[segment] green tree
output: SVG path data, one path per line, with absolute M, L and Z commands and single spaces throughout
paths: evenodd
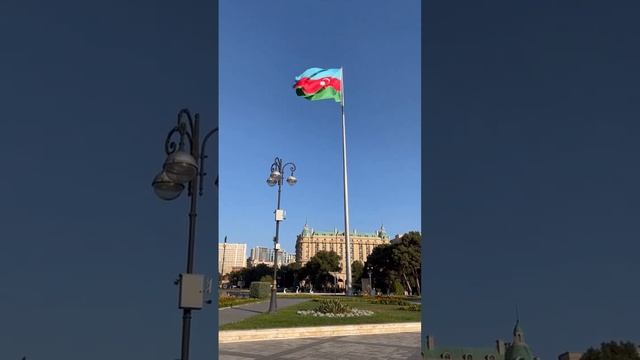
M 375 247 L 372 252 L 368 257 L 364 267 L 368 268 L 369 266 L 373 267 L 372 277 L 373 283 L 373 288 L 380 289 L 384 292 L 385 290 L 390 291 L 392 281 L 395 277 L 394 269 L 394 265 L 392 261 L 392 254 L 393 246 L 389 244 L 383 244 Z
M 640 360 L 640 356 L 638 352 L 638 349 L 634 343 L 630 342 L 621 342 L 612 341 L 601 343 L 600 348 L 590 348 L 582 355 L 581 360 Z
M 266 282 L 271 284 L 273 281 L 273 277 L 270 275 L 265 275 L 261 277 L 259 281 L 262 282 Z
M 243 280 L 247 277 L 248 270 L 247 268 L 243 268 L 243 269 L 230 272 L 230 273 L 225 275 L 231 285 L 238 285 L 239 282 Z
M 403 287 L 399 279 L 394 279 L 392 285 L 392 290 L 394 294 L 399 296 L 403 296 L 404 294 L 405 289 Z
M 352 277 L 354 284 L 359 284 L 363 275 L 364 271 L 364 265 L 361 261 L 357 260 L 356 260 L 352 263 L 351 267 Z
M 408 292 L 413 293 L 412 283 L 415 287 L 416 286 L 418 294 L 420 294 L 420 281 L 421 259 L 421 233 L 413 231 L 403 235 L 400 239 L 400 241 L 393 245 L 392 256 L 394 270 L 396 271 Z
M 280 266 L 278 270 L 279 285 L 287 288 L 299 286 L 300 274 L 301 267 L 298 263 L 294 263 L 289 264 Z
M 340 262 L 340 258 L 336 252 L 332 251 L 318 251 L 305 265 L 302 273 L 306 279 L 310 281 L 315 288 L 322 288 L 327 284 L 331 284 L 334 282 L 334 278 L 329 272 L 337 272 L 341 271 Z
M 252 282 L 260 281 L 261 278 L 268 275 L 271 276 L 273 275 L 273 266 L 269 266 L 265 264 L 257 264 L 257 265 L 248 269 L 247 273 L 247 277 L 244 281 L 247 287 Z
M 373 266 L 373 271 L 372 275 L 375 288 L 386 290 L 388 292 L 393 292 L 392 285 L 395 279 L 399 280 L 405 289 L 412 293 L 414 286 L 420 294 L 421 248 L 421 234 L 415 230 L 402 236 L 399 241 L 392 244 L 376 246 L 368 257 L 364 267 Z

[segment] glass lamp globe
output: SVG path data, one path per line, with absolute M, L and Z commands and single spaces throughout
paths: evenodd
M 168 177 L 175 182 L 183 184 L 183 183 L 187 183 L 194 179 L 198 171 L 198 164 L 191 154 L 183 151 L 177 151 L 167 157 L 164 165 L 164 169 Z
M 297 182 L 297 178 L 294 176 L 292 175 L 288 177 L 286 181 L 287 181 L 288 184 L 292 186 L 296 184 Z
M 276 181 L 273 177 L 269 177 L 267 180 L 267 184 L 270 186 L 273 186 L 277 184 L 277 179 Z
M 278 170 L 273 170 L 270 176 L 271 177 L 276 180 L 276 181 L 281 179 L 282 175 L 281 174 Z
M 178 197 L 184 189 L 185 187 L 183 184 L 175 182 L 168 177 L 165 171 L 163 171 L 155 177 L 152 183 L 153 188 L 156 195 L 160 198 L 164 200 L 172 200 Z

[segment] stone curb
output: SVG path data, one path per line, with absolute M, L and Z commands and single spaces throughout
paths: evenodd
M 256 304 L 264 303 L 267 301 L 256 301 L 258 302 L 253 302 L 241 304 L 228 306 L 220 308 L 217 309 L 219 310 L 234 308 L 239 308 L 242 306 Z
M 364 335 L 415 332 L 421 332 L 421 322 L 408 322 L 406 323 L 366 324 L 356 325 L 325 326 L 284 328 L 251 330 L 231 330 L 219 331 L 218 335 L 220 344 L 227 343 L 255 341 L 292 339 L 322 337 Z

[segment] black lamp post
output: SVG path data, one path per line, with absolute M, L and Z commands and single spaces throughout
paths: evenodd
M 224 239 L 223 250 L 222 265 L 220 273 L 220 280 L 219 288 L 222 289 L 222 282 L 224 274 L 224 267 L 226 251 L 227 237 L 226 235 Z
M 374 289 L 372 281 L 372 278 L 373 266 L 369 265 L 367 268 L 369 276 L 370 294 L 371 295 L 373 295 Z
M 165 151 L 167 156 L 162 170 L 154 179 L 152 185 L 157 196 L 164 200 L 172 200 L 178 198 L 188 182 L 188 189 L 187 196 L 191 198 L 190 202 L 186 273 L 180 275 L 180 301 L 179 308 L 183 309 L 181 353 L 181 360 L 189 360 L 189 348 L 191 311 L 202 308 L 202 276 L 193 273 L 194 250 L 196 226 L 197 206 L 197 198 L 203 194 L 203 180 L 206 174 L 204 170 L 204 161 L 207 157 L 204 152 L 207 142 L 212 135 L 217 132 L 218 128 L 211 130 L 201 140 L 199 128 L 200 122 L 198 113 L 193 117 L 188 109 L 183 109 L 178 112 L 177 123 L 168 133 L 165 143 Z M 217 187 L 218 181 L 216 177 L 215 183 Z M 177 143 L 173 138 L 179 139 Z
M 280 207 L 280 202 L 284 171 L 288 167 L 290 168 L 291 174 L 286 180 L 287 183 L 292 186 L 296 184 L 297 179 L 294 175 L 296 168 L 295 164 L 290 162 L 283 164 L 283 160 L 277 157 L 276 157 L 270 169 L 271 173 L 266 183 L 270 186 L 278 185 L 277 206 L 275 213 L 276 230 L 274 240 L 274 269 L 273 282 L 271 292 L 271 298 L 268 313 L 274 313 L 277 309 L 277 301 L 276 297 L 277 287 L 277 274 L 278 262 L 279 240 L 279 225 L 280 221 L 284 220 L 284 211 Z

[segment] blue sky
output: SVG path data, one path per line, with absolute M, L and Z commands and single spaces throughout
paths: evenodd
M 282 194 L 282 206 L 287 212 L 287 219 L 281 225 L 280 242 L 286 251 L 294 252 L 296 235 L 300 233 L 305 222 L 317 230 L 344 229 L 340 105 L 332 100 L 310 102 L 296 96 L 292 88 L 294 77 L 311 67 L 334 68 L 344 66 L 344 75 L 349 185 L 350 227 L 360 232 L 373 232 L 383 223 L 388 232 L 393 234 L 420 229 L 420 24 L 419 1 L 365 3 L 361 2 L 323 1 L 312 6 L 305 2 L 222 1 L 220 25 L 220 239 L 227 235 L 229 242 L 247 243 L 249 248 L 256 246 L 272 247 L 275 226 L 272 212 L 276 205 L 276 189 L 266 185 L 270 166 L 276 156 L 296 163 L 298 184 L 293 187 L 285 185 Z

